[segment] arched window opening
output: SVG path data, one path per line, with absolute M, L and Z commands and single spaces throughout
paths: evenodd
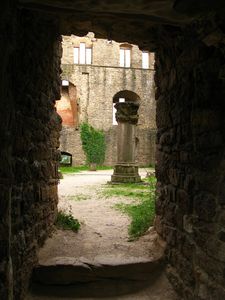
M 114 125 L 118 125 L 117 121 L 116 120 L 116 113 L 115 104 L 119 102 L 126 102 L 124 101 L 130 102 L 139 101 L 140 99 L 140 97 L 135 93 L 131 91 L 125 90 L 123 91 L 121 91 L 114 95 L 113 99 L 112 110 L 112 124 Z

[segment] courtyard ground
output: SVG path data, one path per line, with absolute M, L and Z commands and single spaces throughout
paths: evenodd
M 81 226 L 78 232 L 60 230 L 56 230 L 39 253 L 39 259 L 40 271 L 37 276 L 39 282 L 52 284 L 67 283 L 71 274 L 71 269 L 67 275 L 64 267 L 64 276 L 59 279 L 57 276 L 57 267 L 61 268 L 62 265 L 71 265 L 73 270 L 74 281 L 68 283 L 73 283 L 77 281 L 86 282 L 92 290 L 92 298 L 85 294 L 86 289 L 82 286 L 70 287 L 65 295 L 65 288 L 61 287 L 57 293 L 59 298 L 45 298 L 38 296 L 30 296 L 30 299 L 38 299 L 42 300 L 47 299 L 67 299 L 66 297 L 60 298 L 60 291 L 64 296 L 69 293 L 68 299 L 79 299 L 78 296 L 86 299 L 101 299 L 103 296 L 99 294 L 99 290 L 89 277 L 90 273 L 86 274 L 87 269 L 95 270 L 97 280 L 104 278 L 104 287 L 111 286 L 106 289 L 109 293 L 106 299 L 127 299 L 175 300 L 176 297 L 169 284 L 164 274 L 156 275 L 157 279 L 153 285 L 145 282 L 144 286 L 135 288 L 135 285 L 138 284 L 149 275 L 148 272 L 152 270 L 158 273 L 163 251 L 163 245 L 155 233 L 153 228 L 149 228 L 146 234 L 135 240 L 130 241 L 128 230 L 130 220 L 128 216 L 115 209 L 115 204 L 120 203 L 133 203 L 135 199 L 122 196 L 115 196 L 105 197 L 104 190 L 108 181 L 110 181 L 112 170 L 104 170 L 100 171 L 84 171 L 80 173 L 64 174 L 59 185 L 59 209 L 70 213 L 79 220 Z M 108 282 L 109 278 L 117 277 L 118 267 L 123 283 Z M 147 176 L 148 169 L 141 169 L 140 174 L 143 178 Z M 76 268 L 82 268 L 82 272 L 77 275 Z M 33 288 L 35 292 L 40 291 L 40 287 L 36 288 L 34 284 Z M 42 291 L 46 296 L 46 288 L 42 287 Z M 140 264 L 142 264 L 141 272 L 138 271 Z M 77 297 L 71 298 L 71 294 L 76 294 Z M 43 271 L 43 267 L 47 267 L 48 271 Z M 122 295 L 131 293 L 134 288 L 132 295 Z M 116 296 L 112 290 L 117 290 Z M 52 266 L 54 271 L 49 271 Z M 81 274 L 84 271 L 83 279 Z M 103 292 L 104 288 L 99 288 Z M 133 283 L 137 280 L 138 283 Z M 157 288 L 161 285 L 160 289 Z

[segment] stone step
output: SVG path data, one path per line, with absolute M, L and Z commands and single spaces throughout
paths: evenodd
M 91 262 L 83 258 L 76 259 L 72 257 L 54 257 L 36 266 L 33 273 L 33 282 L 40 283 L 46 285 L 70 285 L 78 283 L 86 283 L 95 281 L 110 280 L 120 280 L 143 281 L 148 280 L 163 269 L 164 261 L 162 257 L 156 260 L 153 259 L 135 258 L 130 257 L 129 259 L 123 260 L 110 257 L 102 259 L 98 261 Z
M 78 283 L 71 285 L 46 285 L 35 283 L 33 283 L 25 300 L 96 300 L 100 299 L 115 300 L 180 300 L 180 298 L 176 295 L 166 277 L 164 272 L 157 270 L 159 271 L 154 272 L 154 276 L 150 279 L 146 280 L 131 280 L 107 279 L 98 281 L 83 283 Z

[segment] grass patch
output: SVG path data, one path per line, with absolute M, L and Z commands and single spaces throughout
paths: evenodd
M 131 223 L 128 229 L 129 234 L 131 240 L 135 239 L 143 235 L 153 223 L 154 218 L 155 214 L 155 203 L 154 199 L 149 199 L 147 200 L 143 200 L 141 203 L 137 204 L 128 204 L 120 203 L 115 205 L 115 208 L 119 210 L 123 213 L 128 214 L 131 218 Z
M 126 192 L 127 193 L 134 191 L 144 191 L 148 192 L 149 190 L 149 185 L 148 181 L 146 185 L 146 183 L 142 184 L 130 183 L 132 184 L 127 183 L 121 184 L 107 184 L 109 185 L 105 186 L 104 193 L 105 196 L 109 195 L 110 196 L 116 195 L 119 193 L 120 193 L 126 196 Z
M 82 165 L 84 166 L 68 166 L 60 167 L 59 170 L 62 174 L 73 173 L 78 173 L 82 171 L 87 171 L 89 170 L 89 166 L 86 166 Z M 96 166 L 97 170 L 109 170 L 113 168 L 110 166 Z
M 80 225 L 79 221 L 72 216 L 71 212 L 67 213 L 64 211 L 59 211 L 57 217 L 56 222 L 56 226 L 61 229 L 67 230 L 71 230 L 75 232 L 79 231 Z
M 121 196 L 130 197 L 138 199 L 148 198 L 149 192 L 150 191 L 145 188 L 138 188 L 132 187 L 132 189 L 129 189 L 129 187 L 125 187 L 119 186 L 120 187 L 115 187 L 107 188 L 107 189 L 103 191 L 104 196 L 108 197 L 117 196 Z
M 154 218 L 155 214 L 155 190 L 156 180 L 154 176 L 152 176 L 147 179 L 149 184 L 145 185 L 135 184 L 124 184 L 111 186 L 104 190 L 104 195 L 108 197 L 115 196 L 121 196 L 130 197 L 138 201 L 136 203 L 130 204 L 119 203 L 115 205 L 115 208 L 123 213 L 129 215 L 131 219 L 131 223 L 128 229 L 129 234 L 131 240 L 135 239 L 143 235 L 153 223 Z
M 79 172 L 88 170 L 88 167 L 86 166 L 75 166 L 77 167 L 69 166 L 62 166 L 64 167 L 60 167 L 59 170 L 60 172 L 64 174 L 67 173 L 79 173 Z
M 69 200 L 78 201 L 83 201 L 88 199 L 90 198 L 86 195 L 82 194 L 77 194 L 79 195 L 70 195 L 66 197 L 68 201 Z

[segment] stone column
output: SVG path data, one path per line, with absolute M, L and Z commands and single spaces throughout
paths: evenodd
M 138 116 L 137 112 L 139 107 L 139 104 L 135 102 L 120 102 L 116 103 L 115 107 L 117 110 L 116 115 L 116 119 L 118 123 L 117 149 L 117 163 L 114 168 L 114 172 L 111 178 L 111 182 L 116 183 L 124 183 L 128 182 L 133 183 L 142 181 L 138 173 L 138 166 L 135 162 L 135 147 L 136 149 L 135 140 L 136 127 L 138 120 Z

